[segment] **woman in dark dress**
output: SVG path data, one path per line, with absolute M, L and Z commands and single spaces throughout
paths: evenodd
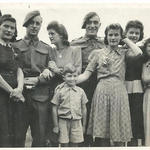
M 130 146 L 136 146 L 141 145 L 138 139 L 143 139 L 144 137 L 143 117 L 143 89 L 141 81 L 141 79 L 143 60 L 142 55 L 135 57 L 135 59 L 132 59 L 128 58 L 127 61 L 126 70 L 125 81 L 129 99 L 130 110 L 131 114 L 131 121 L 133 136 L 132 140 L 127 144 Z M 127 23 L 125 31 L 126 35 L 126 37 L 136 44 L 137 43 L 143 39 L 144 32 L 143 34 L 144 27 L 142 23 L 142 22 L 136 20 L 132 20 Z M 140 48 L 142 48 L 141 46 Z
M 11 104 L 9 103 L 16 103 L 18 104 L 24 102 L 24 98 L 22 94 L 23 86 L 23 80 L 24 76 L 23 75 L 22 70 L 19 65 L 20 64 L 19 59 L 20 59 L 19 50 L 11 48 L 11 41 L 14 37 L 16 32 L 16 20 L 10 15 L 3 15 L 0 19 L 0 119 L 1 117 L 0 125 L 0 147 L 5 147 L 12 146 L 10 143 L 10 133 L 9 131 L 11 130 L 9 125 L 13 122 L 9 119 L 9 108 Z

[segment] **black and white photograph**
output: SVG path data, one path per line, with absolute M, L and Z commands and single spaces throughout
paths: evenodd
M 146 1 L 86 1 L 80 0 L 76 1 L 36 1 L 0 1 L 0 148 L 40 148 L 57 148 L 61 149 L 68 148 L 110 148 L 146 148 L 150 147 L 150 2 Z

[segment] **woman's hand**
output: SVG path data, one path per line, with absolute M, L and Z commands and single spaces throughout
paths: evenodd
M 24 102 L 25 100 L 24 96 L 22 94 L 22 89 L 18 88 L 16 88 L 12 90 L 10 94 L 10 98 L 11 98 L 15 101 L 17 102 L 20 101 Z
M 53 61 L 49 61 L 48 66 L 50 69 L 50 71 L 51 69 L 54 73 L 59 74 L 61 75 L 63 71 L 63 68 L 58 68 L 55 62 Z
M 53 128 L 53 132 L 56 134 L 60 133 L 59 132 L 59 128 L 60 127 L 56 126 Z

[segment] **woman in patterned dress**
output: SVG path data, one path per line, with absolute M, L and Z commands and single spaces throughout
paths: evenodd
M 98 83 L 92 100 L 90 116 L 87 133 L 97 138 L 101 139 L 99 146 L 110 146 L 110 140 L 112 140 L 115 146 L 123 146 L 125 141 L 126 142 L 130 141 L 132 137 L 131 124 L 130 112 L 129 108 L 128 95 L 125 86 L 124 82 L 125 74 L 125 57 L 134 57 L 142 53 L 139 47 L 138 47 L 132 42 L 128 38 L 123 39 L 123 32 L 122 27 L 118 24 L 111 24 L 106 28 L 105 33 L 105 40 L 106 48 L 92 52 L 89 58 L 90 61 L 84 73 L 80 75 L 77 79 L 77 83 L 83 82 L 89 78 L 93 71 L 97 70 Z M 130 49 L 126 49 L 118 45 L 122 41 L 130 47 Z
M 145 140 L 145 146 L 150 146 L 150 38 L 148 39 L 147 39 L 144 45 L 144 53 L 145 55 L 144 60 L 145 64 L 144 62 L 143 66 L 142 79 L 145 86 L 145 90 L 143 104 L 143 110 L 144 124 Z

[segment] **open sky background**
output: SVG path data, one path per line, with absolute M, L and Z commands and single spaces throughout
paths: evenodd
M 120 23 L 124 29 L 126 24 L 129 20 L 133 20 L 137 19 L 143 22 L 144 26 L 144 29 L 145 37 L 149 37 L 150 35 L 150 3 L 147 2 L 143 3 L 134 2 L 130 3 L 126 3 L 125 0 L 123 3 L 119 2 L 106 2 L 108 3 L 100 2 L 75 3 L 71 2 L 69 3 L 63 2 L 65 3 L 47 2 L 49 1 L 41 2 L 36 2 L 36 3 L 32 1 L 20 2 L 9 2 L 5 3 L 0 1 L 0 8 L 2 12 L 2 14 L 10 13 L 11 14 L 16 18 L 17 22 L 18 35 L 17 39 L 23 38 L 25 34 L 26 31 L 24 27 L 22 27 L 23 22 L 25 17 L 27 13 L 33 10 L 39 10 L 41 13 L 42 18 L 43 16 L 43 23 L 39 34 L 39 38 L 45 42 L 49 44 L 50 44 L 46 28 L 49 22 L 55 20 L 56 20 L 61 23 L 64 24 L 68 32 L 70 41 L 75 38 L 77 38 L 84 35 L 86 33 L 85 32 L 81 27 L 83 20 L 84 17 L 88 12 L 93 11 L 97 12 L 100 16 L 102 25 L 98 33 L 99 36 L 104 36 L 104 31 L 107 25 L 111 23 Z

